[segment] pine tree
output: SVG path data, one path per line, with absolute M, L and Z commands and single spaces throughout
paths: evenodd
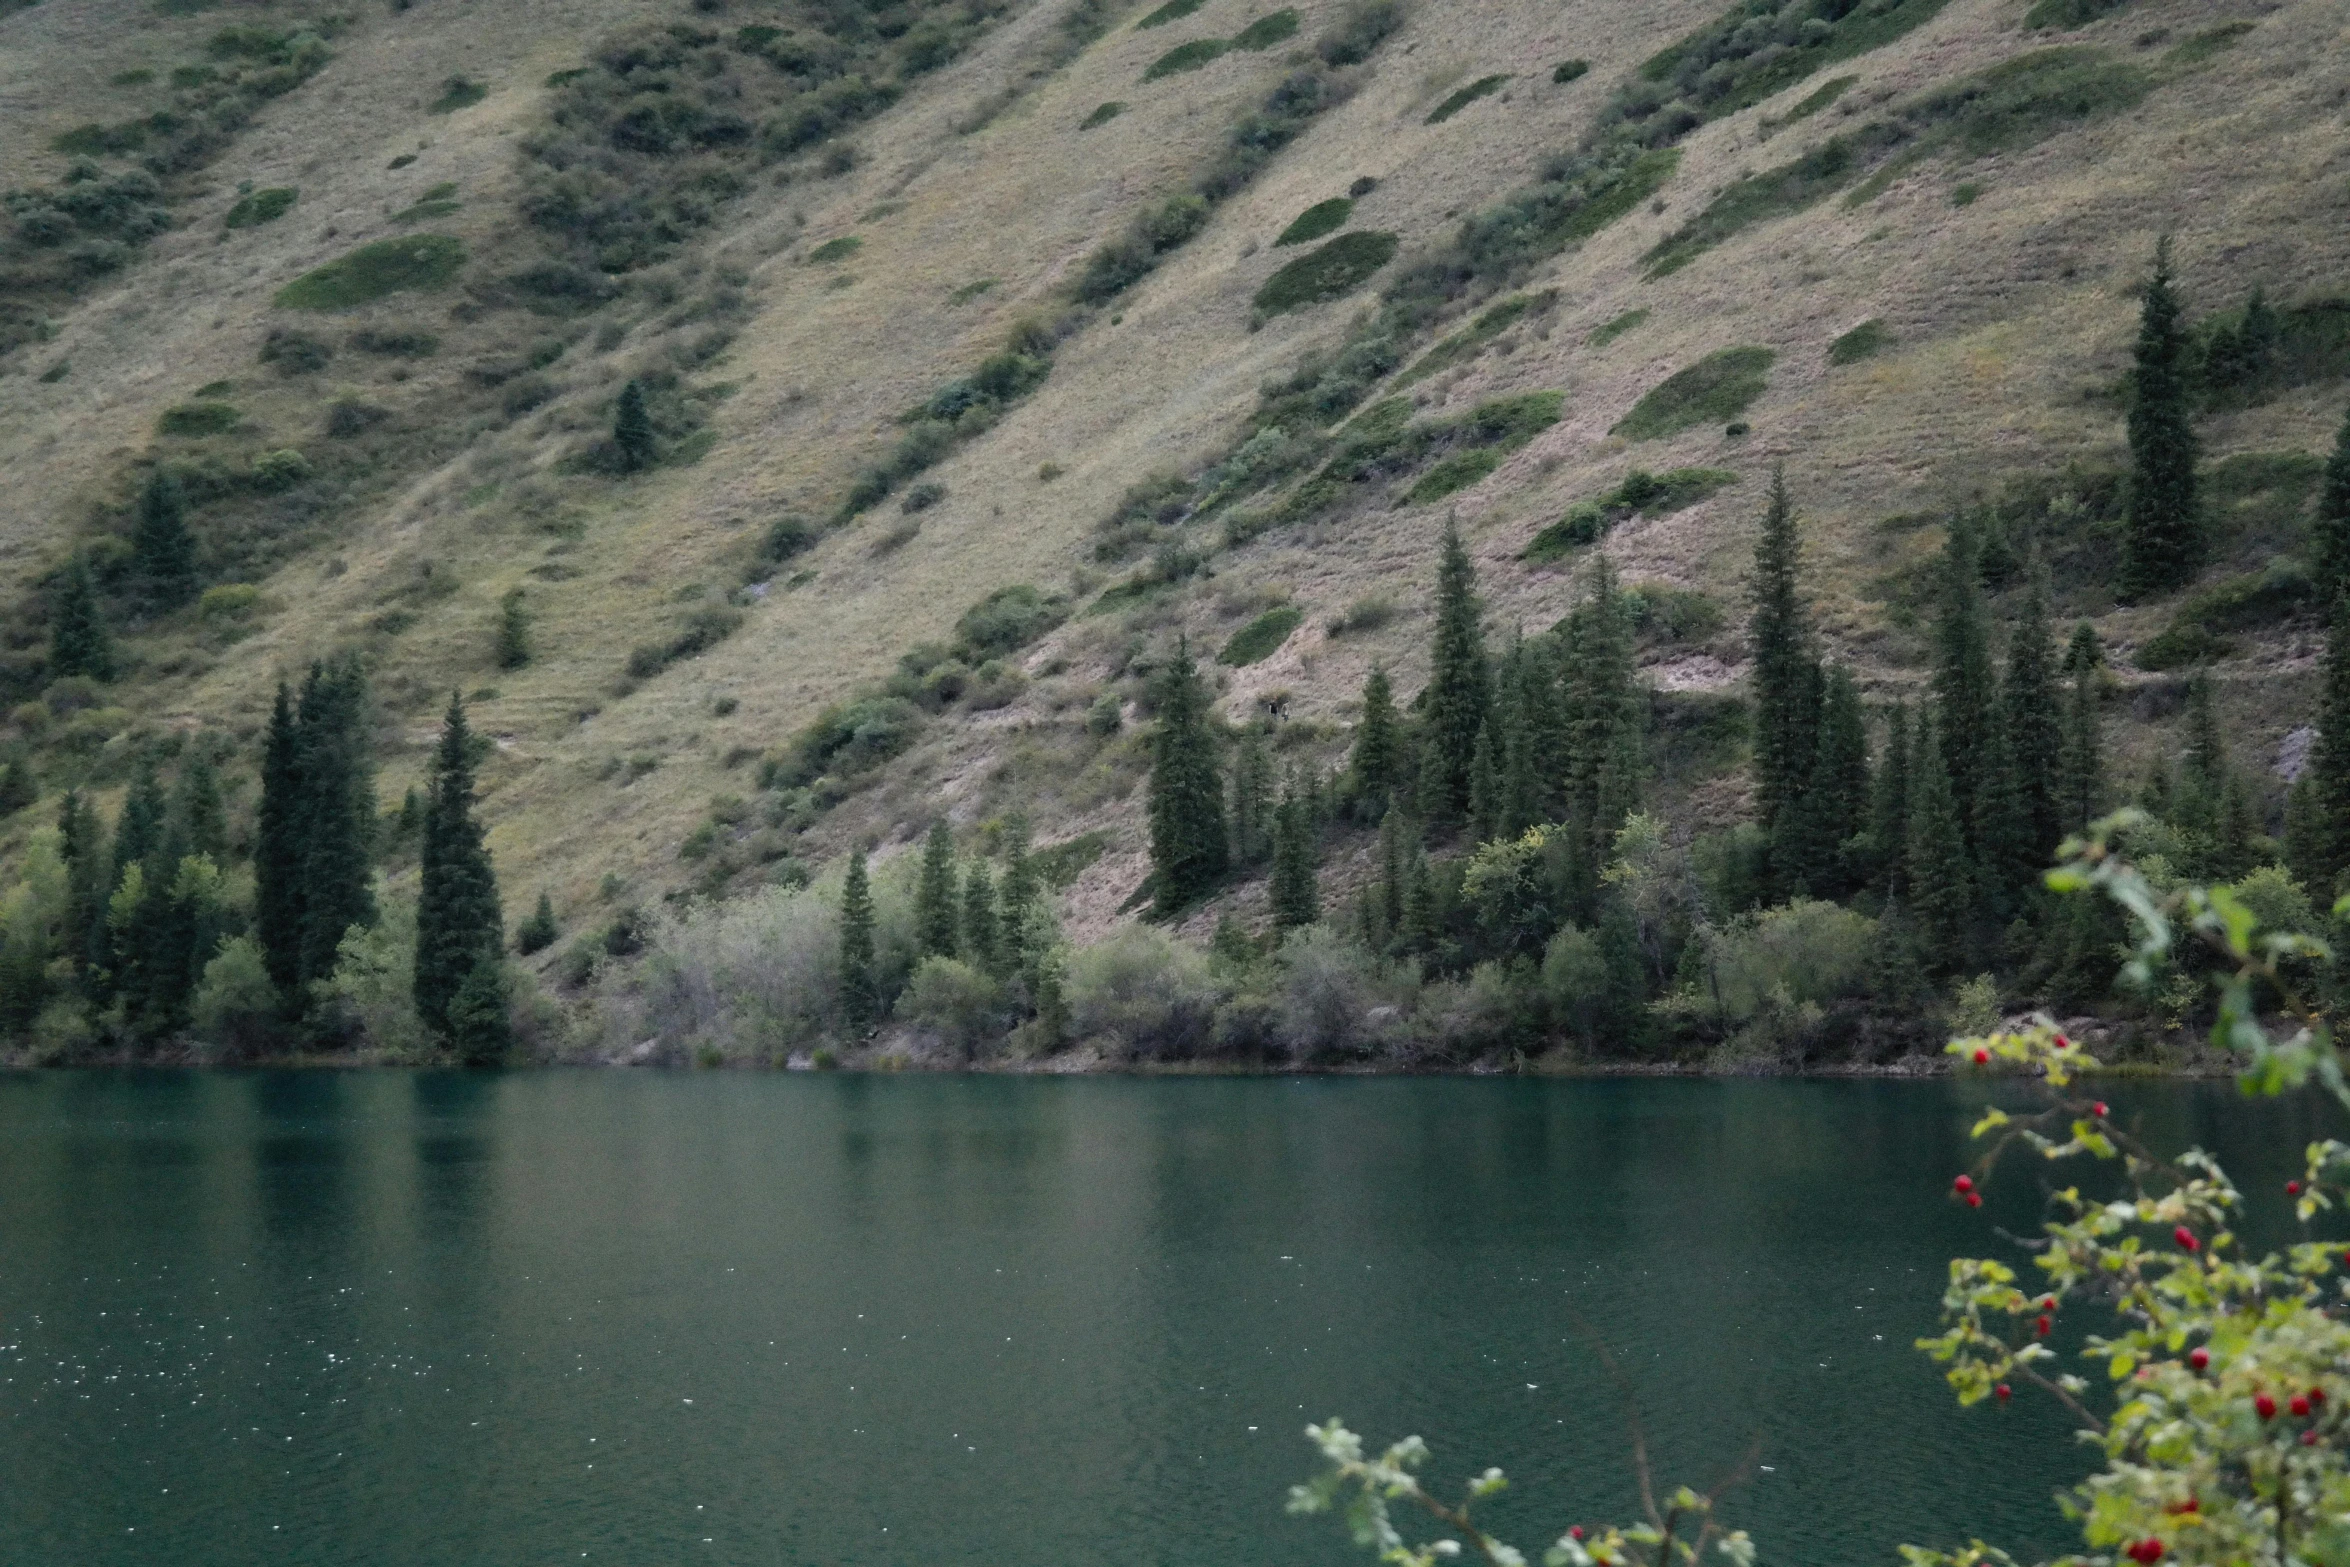
M 14 749 L 0 764 L 0 818 L 5 818 L 36 803 L 40 796 L 40 788 L 28 747 L 21 746 Z
M 301 790 L 302 892 L 300 979 L 302 988 L 332 973 L 341 940 L 352 926 L 372 926 L 377 913 L 371 886 L 370 841 L 375 815 L 371 778 L 364 753 L 365 679 L 355 660 L 332 666 L 314 665 L 305 686 L 296 721 Z M 441 1007 L 463 977 L 464 967 L 451 968 Z M 437 1010 L 427 1016 L 437 1033 L 442 1013 Z M 470 756 L 464 781 L 470 802 Z M 429 843 L 433 829 L 428 814 L 426 837 Z
M 2324 660 L 2317 736 L 2304 776 L 2309 780 L 2309 831 L 2305 832 L 2301 878 L 2322 907 L 2338 896 L 2343 871 L 2350 866 L 2350 593 L 2336 599 Z
M 2166 236 L 2158 245 L 2154 271 L 2144 293 L 2132 380 L 2133 403 L 2127 421 L 2132 460 L 2120 587 L 2126 600 L 2142 600 L 2186 583 L 2201 564 L 2202 542 L 2196 489 L 2197 439 L 2192 426 L 2191 348 L 2171 270 L 2170 242 Z
M 1479 841 L 1490 841 L 1500 835 L 1502 783 L 1492 723 L 1479 727 L 1471 755 L 1469 813 L 1469 823 Z
M 298 726 L 291 693 L 281 679 L 270 719 L 263 759 L 254 856 L 255 886 L 255 929 L 270 976 L 290 1002 L 298 999 L 301 976 L 301 939 L 305 904 L 303 878 L 307 841 Z
M 1271 851 L 1272 816 L 1274 805 L 1271 770 L 1260 735 L 1254 729 L 1244 735 L 1234 754 L 1230 835 L 1232 855 L 1235 862 L 1246 867 L 1262 863 Z
M 1229 846 L 1213 737 L 1208 725 L 1208 700 L 1186 642 L 1179 642 L 1177 654 L 1162 677 L 1153 755 L 1149 809 L 1156 906 L 1161 914 L 1172 914 L 1203 897 L 1222 879 L 1229 865 Z
M 1939 602 L 1934 633 L 1936 663 L 1932 678 L 1937 740 L 1946 762 L 1962 829 L 1973 849 L 1972 827 L 1979 818 L 1974 804 L 1998 688 L 1990 651 L 1990 627 L 1980 583 L 1979 540 L 1974 519 L 1963 513 L 1953 519 L 1940 565 Z
M 2325 468 L 2311 534 L 2312 571 L 2320 603 L 2330 604 L 2350 586 L 2350 414 L 2346 414 L 2336 445 Z
M 464 1065 L 479 1068 L 502 1064 L 513 1046 L 505 973 L 498 953 L 494 949 L 478 954 L 446 1008 L 447 1037 L 450 1047 Z
M 1755 549 L 1749 641 L 1752 652 L 1754 700 L 1753 756 L 1758 814 L 1766 832 L 1771 832 L 1800 796 L 1817 749 L 1815 727 L 1818 678 L 1808 622 L 1800 591 L 1801 541 L 1782 467 L 1774 467 L 1769 503 Z
M 1306 801 L 1293 775 L 1275 817 L 1273 859 L 1269 893 L 1273 922 L 1277 929 L 1292 929 L 1315 923 L 1321 915 L 1317 878 L 1317 833 Z
M 60 857 L 67 876 L 67 908 L 59 945 L 80 970 L 105 961 L 103 942 L 106 898 L 112 883 L 111 859 L 98 813 L 78 790 L 72 790 L 62 800 L 59 813 Z
M 1565 688 L 1561 704 L 1567 762 L 1563 793 L 1569 819 L 1581 827 L 1585 855 L 1595 861 L 1603 859 L 1622 820 L 1637 808 L 1644 769 L 1647 696 L 1639 686 L 1631 621 L 1611 563 L 1601 556 L 1588 573 L 1585 593 L 1568 616 L 1564 630 Z
M 1440 918 L 1433 876 L 1426 855 L 1415 848 L 1412 854 L 1403 897 L 1400 946 L 1407 952 L 1433 956 L 1438 941 Z
M 951 958 L 957 955 L 958 922 L 956 861 L 952 830 L 945 818 L 934 821 L 926 839 L 916 899 L 916 934 L 922 954 Z
M 1870 811 L 1870 843 L 1879 879 L 1888 897 L 1898 898 L 1906 894 L 1911 782 L 1912 744 L 1906 703 L 1897 701 L 1888 713 L 1882 766 L 1877 770 Z
M 151 762 L 142 760 L 136 769 L 117 822 L 115 837 L 116 864 L 119 870 L 131 864 L 159 859 L 164 851 L 168 808 L 166 798 Z
M 1845 853 L 1846 843 L 1870 826 L 1871 794 L 1866 729 L 1858 692 L 1849 670 L 1837 665 L 1827 671 L 1815 754 L 1806 789 L 1791 817 L 1801 823 L 1800 870 L 1805 885 L 1815 896 L 1836 897 L 1850 890 L 1854 880 Z
M 2043 863 L 2051 856 L 2064 832 L 2058 805 L 2063 740 L 2062 715 L 2045 583 L 2035 579 L 2011 642 L 2003 694 L 2009 729 L 2009 746 L 2028 830 L 2027 839 L 2034 861 Z
M 80 676 L 102 682 L 114 680 L 117 671 L 113 647 L 86 560 L 77 556 L 64 574 L 52 612 L 49 672 L 53 678 Z
M 2176 815 L 2179 826 L 2207 839 L 2218 832 L 2229 773 L 2223 738 L 2219 728 L 2212 684 L 2208 671 L 2198 670 L 2189 680 L 2180 751 L 2182 766 L 2178 781 Z
M 973 966 L 987 973 L 999 972 L 1002 964 L 998 909 L 994 885 L 984 860 L 974 862 L 965 880 L 962 916 L 962 951 Z
M 655 456 L 655 437 L 641 384 L 632 378 L 623 388 L 616 405 L 613 441 L 625 472 L 640 472 L 652 466 Z
M 1456 524 L 1448 523 L 1440 563 L 1430 679 L 1425 695 L 1422 814 L 1433 822 L 1448 826 L 1461 822 L 1469 812 L 1475 750 L 1479 732 L 1486 724 L 1491 703 L 1489 672 L 1474 571 Z
M 843 1021 L 851 1038 L 864 1038 L 878 1020 L 881 1010 L 875 946 L 875 920 L 865 854 L 861 849 L 851 855 L 845 876 L 840 906 L 840 993 Z
M 158 609 L 170 610 L 186 603 L 195 596 L 198 584 L 194 540 L 185 523 L 185 497 L 177 478 L 160 466 L 151 476 L 139 499 L 133 542 L 135 566 L 148 601 Z
M 516 950 L 525 957 L 552 945 L 561 932 L 548 895 L 543 889 L 532 914 L 518 926 L 515 935 Z
M 459 1027 L 479 1032 L 485 1020 L 455 1005 L 480 964 L 496 968 L 504 948 L 503 916 L 492 861 L 473 813 L 475 763 L 461 697 L 453 692 L 431 772 L 427 813 L 421 848 L 413 993 L 418 1016 L 428 1031 L 458 1044 Z M 498 984 L 502 1014 L 503 980 L 493 974 Z M 330 971 L 313 963 L 314 976 Z
M 207 749 L 199 743 L 180 770 L 171 816 L 188 853 L 205 856 L 219 864 L 227 859 L 227 834 L 225 812 L 216 770 Z
M 2080 834 L 2102 812 L 2105 789 L 2097 665 L 2101 660 L 2094 633 L 2085 621 L 2076 629 L 2066 661 L 2073 678 L 2067 694 L 2055 805 L 2061 835 Z
M 1001 939 L 1007 967 L 1027 971 L 1035 954 L 1029 950 L 1029 928 L 1031 915 L 1040 893 L 1035 867 L 1029 852 L 1027 821 L 1016 815 L 1007 826 L 1005 867 L 999 890 Z
M 1542 699 L 1538 681 L 1548 662 L 1536 649 L 1529 648 L 1518 664 L 1499 710 L 1503 721 L 1499 763 L 1497 824 L 1500 836 L 1513 839 L 1545 819 L 1547 790 L 1539 769 L 1536 708 Z
M 1912 775 L 1907 875 L 1910 889 L 1909 905 L 1945 966 L 1964 961 L 1971 946 L 1972 921 L 1976 905 L 1969 853 L 1960 826 L 1959 810 L 1942 747 L 1937 713 L 1921 717 L 1916 763 Z
M 1406 863 L 1404 813 L 1392 810 L 1382 822 L 1379 847 L 1381 872 L 1375 899 L 1377 923 L 1382 938 L 1376 950 L 1387 950 L 1398 940 L 1404 927 L 1405 872 Z
M 500 616 L 496 653 L 496 666 L 502 670 L 515 670 L 526 666 L 532 658 L 530 620 L 523 589 L 518 586 L 509 590 L 500 600 Z
M 1975 849 L 1978 914 L 1984 922 L 2004 922 L 2019 913 L 2019 900 L 2044 862 L 2034 843 L 2009 738 L 2014 729 L 2004 693 L 1995 695 L 1981 741 L 1975 750 L 1972 832 L 1970 836 Z
M 1391 682 L 1383 666 L 1374 665 L 1363 690 L 1363 716 L 1357 728 L 1350 764 L 1357 795 L 1373 819 L 1383 816 L 1408 784 L 1401 723 L 1394 704 Z

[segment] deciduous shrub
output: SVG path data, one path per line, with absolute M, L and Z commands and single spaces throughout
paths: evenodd
M 1353 202 L 1350 198 L 1337 197 L 1316 204 L 1308 208 L 1289 224 L 1274 241 L 1276 248 L 1310 242 L 1342 228 L 1351 214 Z
M 1276 315 L 1324 303 L 1355 290 L 1393 258 L 1400 243 L 1395 235 L 1375 230 L 1344 234 L 1278 269 L 1260 288 L 1252 303 L 1264 315 Z
M 1218 992 L 1201 952 L 1148 926 L 1128 926 L 1096 945 L 1079 950 L 1069 961 L 1066 988 L 1072 1026 L 1079 1040 L 1092 1040 L 1116 1051 L 1153 1059 L 1183 1059 L 1197 1054 L 1208 1039 Z
M 301 276 L 279 290 L 274 302 L 282 308 L 313 310 L 346 310 L 403 291 L 432 291 L 451 283 L 467 259 L 464 244 L 454 237 L 428 234 L 377 241 Z
M 1696 425 L 1729 420 L 1744 412 L 1767 388 L 1767 374 L 1776 357 L 1771 349 L 1757 347 L 1723 349 L 1674 374 L 1645 395 L 1610 432 L 1634 440 L 1658 439 Z

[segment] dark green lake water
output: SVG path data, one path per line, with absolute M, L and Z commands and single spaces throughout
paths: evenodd
M 1504 1536 L 1537 1548 L 1567 1522 L 1622 1514 L 1631 1500 L 1626 1417 L 1598 1346 L 1633 1392 L 1662 1478 L 1708 1482 L 1754 1443 L 1765 1466 L 1728 1504 L 1774 1564 L 1893 1564 L 1895 1544 L 1986 1536 L 2022 1551 L 2066 1544 L 2051 1485 L 2083 1462 L 2052 1410 L 1958 1411 L 1912 1339 L 1933 1325 L 1945 1258 L 2037 1218 L 2040 1170 L 2010 1169 L 1978 1215 L 1946 1199 L 1977 1093 L 1945 1083 L 1023 1079 L 583 1072 L 502 1076 L 314 1072 L 204 1075 L 41 1074 L 0 1078 L 0 1562 L 14 1564 L 787 1564 L 791 1566 L 1366 1563 L 1328 1522 L 1285 1518 L 1284 1488 L 1313 1467 L 1302 1424 L 1335 1412 L 1372 1438 L 1425 1434 L 1448 1483 L 1490 1461 L 1518 1482 L 1492 1515 Z M 2249 1191 L 2274 1193 L 2321 1122 L 2314 1106 L 2246 1106 L 2223 1086 L 2158 1085 L 2115 1094 L 2159 1141 L 2217 1149 Z M 2252 1227 L 2281 1239 L 2283 1198 L 2265 1199 Z

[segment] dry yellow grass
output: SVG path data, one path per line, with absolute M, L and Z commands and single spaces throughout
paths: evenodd
M 772 746 L 1007 582 L 1065 586 L 1121 490 L 1150 469 L 1195 467 L 1228 444 L 1267 379 L 1340 334 L 1367 295 L 1249 328 L 1249 297 L 1283 258 L 1269 242 L 1300 210 L 1375 176 L 1353 219 L 1421 246 L 1533 175 L 1636 62 L 1720 9 L 1714 2 L 1423 4 L 1350 102 L 1322 118 L 1167 264 L 1061 348 L 1045 386 L 930 474 L 949 492 L 902 549 L 870 553 L 891 504 L 803 559 L 817 580 L 770 596 L 721 647 L 615 697 L 626 653 L 676 621 L 681 588 L 731 589 L 744 539 L 786 508 L 824 515 L 909 405 L 998 346 L 1144 198 L 1176 186 L 1285 69 L 1280 54 L 1235 56 L 1147 86 L 1141 69 L 1173 43 L 1228 21 L 1219 0 L 1179 30 L 1113 32 L 970 136 L 955 126 L 1023 73 L 1061 8 L 1035 3 L 852 139 L 863 156 L 844 178 L 759 189 L 734 206 L 696 264 L 744 270 L 756 311 L 706 378 L 740 383 L 700 464 L 614 484 L 549 471 L 616 376 L 654 348 L 644 327 L 611 354 L 562 362 L 575 395 L 476 442 L 264 585 L 280 609 L 201 672 L 153 685 L 158 717 L 180 723 L 256 720 L 275 674 L 334 646 L 422 559 L 463 584 L 383 650 L 379 681 L 406 722 L 383 779 L 393 798 L 420 766 L 440 690 L 496 687 L 476 717 L 501 743 L 483 781 L 492 845 L 514 904 L 546 887 L 573 923 L 608 872 L 648 895 L 688 880 L 675 850 L 716 794 L 751 792 L 727 753 Z M 1434 539 L 1450 511 L 1472 540 L 1497 624 L 1544 628 L 1564 610 L 1571 579 L 1515 559 L 1532 532 L 1635 467 L 1729 466 L 1742 481 L 1689 511 L 1620 528 L 1606 547 L 1631 578 L 1662 578 L 1735 603 L 1766 470 L 1783 460 L 1807 518 L 1824 625 L 1880 690 L 1911 678 L 1875 658 L 1875 521 L 2118 442 L 2118 421 L 2080 392 L 2121 367 L 2135 313 L 2127 294 L 2159 232 L 2176 231 L 2189 295 L 2203 308 L 2232 304 L 2255 277 L 2279 297 L 2339 287 L 2350 238 L 2350 141 L 2336 103 L 2347 25 L 2333 0 L 2287 0 L 2231 50 L 2120 116 L 1970 169 L 1984 196 L 1952 207 L 1950 169 L 1929 162 L 1859 211 L 1834 203 L 1750 230 L 1660 283 L 1642 282 L 1639 255 L 1738 174 L 1784 161 L 1846 123 L 1833 111 L 1758 143 L 1760 106 L 1692 135 L 1661 212 L 1639 211 L 1531 280 L 1561 290 L 1558 312 L 1413 390 L 1434 411 L 1536 387 L 1568 392 L 1564 419 L 1445 505 L 1365 513 L 1267 538 L 1219 559 L 1217 582 L 1154 616 L 1213 647 L 1232 629 L 1218 595 L 1272 584 L 1309 615 L 1278 654 L 1223 681 L 1228 712 L 1284 690 L 1295 722 L 1342 722 L 1374 658 L 1416 686 Z M 516 132 L 535 112 L 542 80 L 604 30 L 662 5 L 424 7 L 359 29 L 316 82 L 272 107 L 221 166 L 205 215 L 60 324 L 64 382 L 0 381 L 0 459 L 13 477 L 0 566 L 14 575 L 51 556 L 87 501 L 148 438 L 157 409 L 220 378 L 272 429 L 315 418 L 314 394 L 270 383 L 251 361 L 283 281 L 384 231 L 386 215 L 433 183 L 456 181 L 466 207 L 440 227 L 490 257 L 508 243 Z M 1078 620 L 1028 659 L 1071 666 L 1005 712 L 939 723 L 891 780 L 828 817 L 812 851 L 1003 805 L 993 771 L 1018 746 L 1067 731 L 1050 706 L 1103 672 L 1114 626 Z M 177 46 L 125 23 L 133 6 L 49 4 L 0 22 L 0 135 L 15 145 L 81 119 L 109 73 Z M 1780 355 L 1743 442 L 1706 427 L 1632 447 L 1606 433 L 1644 390 L 1711 350 L 1746 342 Z M 1855 109 L 2032 48 L 2007 0 L 1958 0 L 1919 33 L 1850 64 Z M 1103 826 L 1124 835 L 1071 895 L 1078 926 L 1099 929 L 1138 881 L 1138 799 L 1056 778 L 1034 806 L 1046 837 Z M 2318 449 L 2339 416 L 2337 388 L 2214 422 L 2217 447 Z M 2148 0 L 2081 36 L 2118 52 L 2156 26 L 2182 37 L 2237 8 Z M 515 674 L 490 668 L 497 597 L 528 586 L 541 656 Z M 241 179 L 303 190 L 286 220 L 219 240 L 217 216 Z M 1664 683 L 1706 689 L 1739 676 L 1734 635 L 1673 656 Z M 1444 82 L 1506 70 L 1510 86 L 1436 127 L 1421 122 Z M 1826 344 L 1873 316 L 1899 340 L 1880 358 L 1831 371 Z M 1327 619 L 1372 591 L 1407 611 L 1383 630 L 1331 641 Z M 458 70 L 492 86 L 479 106 L 427 119 L 420 105 Z M 653 752 L 662 767 L 626 788 L 597 777 L 608 758 Z M 814 244 L 855 232 L 863 246 L 836 268 L 803 264 Z M 1602 349 L 1585 346 L 1593 328 L 1639 306 L 1648 322 Z M 425 396 L 462 366 L 445 354 L 399 393 Z M 532 494 L 579 533 L 552 536 L 517 503 Z M 1579 83 L 1553 87 L 1548 66 L 1573 55 L 1595 62 Z M 2161 621 L 2141 611 L 2107 625 L 2124 644 Z M 1129 111 L 1084 134 L 1077 122 L 1110 98 Z M 1307 0 L 1303 39 L 1338 5 Z M 386 319 L 447 308 L 396 299 Z M 2291 720 L 2264 708 L 2255 744 Z M 381 375 L 339 360 L 327 378 Z

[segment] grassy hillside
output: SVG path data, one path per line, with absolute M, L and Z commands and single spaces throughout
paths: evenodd
M 492 737 L 482 808 L 513 913 L 546 891 L 566 930 L 598 928 L 614 910 L 798 879 L 855 843 L 908 844 L 942 811 L 967 832 L 1020 812 L 1044 842 L 1077 841 L 1063 918 L 1083 938 L 1122 920 L 1141 882 L 1144 680 L 1179 633 L 1208 656 L 1226 718 L 1270 717 L 1281 760 L 1335 766 L 1373 664 L 1420 686 L 1437 535 L 1459 520 L 1497 633 L 1551 627 L 1594 548 L 1666 613 L 1642 641 L 1669 731 L 1654 790 L 1682 831 L 1731 823 L 1748 808 L 1731 700 L 1744 679 L 1743 582 L 1768 473 L 1782 463 L 1801 510 L 1823 634 L 1873 702 L 1918 687 L 1924 574 L 1952 509 L 1984 500 L 2053 570 L 2059 620 L 2092 619 L 2115 657 L 2117 779 L 2172 748 L 2184 670 L 2208 664 L 2242 765 L 2261 777 L 2313 710 L 2314 620 L 2259 577 L 2289 553 L 2350 386 L 2350 137 L 2326 63 L 2350 44 L 2337 6 L 2136 0 L 2045 16 L 2017 0 L 1868 0 L 1784 38 L 1711 0 L 1582 7 L 1216 0 L 1171 18 L 1102 0 L 852 6 L 759 0 L 394 8 L 335 18 L 292 4 L 45 3 L 0 18 L 13 226 L 0 253 L 0 572 L 9 750 L 44 798 L 0 822 L 0 858 L 17 857 L 67 786 L 113 804 L 141 761 L 219 736 L 236 820 L 275 681 L 345 649 L 369 664 L 385 806 L 418 780 L 451 687 Z M 2123 608 L 2111 591 L 2125 369 L 2139 283 L 2159 234 L 2173 235 L 2190 313 L 2218 321 L 2261 287 L 2291 328 L 2288 366 L 2214 399 L 2202 422 L 2221 543 L 2195 591 Z M 185 489 L 205 596 L 180 608 L 153 603 L 129 546 L 137 497 L 158 470 Z M 59 681 L 47 664 L 49 614 L 77 554 L 99 580 L 124 667 L 114 683 Z M 630 472 L 608 437 L 628 382 L 647 394 L 658 459 Z M 500 668 L 501 608 L 521 594 L 530 658 Z M 1374 850 L 1350 839 L 1324 879 L 1348 887 Z

